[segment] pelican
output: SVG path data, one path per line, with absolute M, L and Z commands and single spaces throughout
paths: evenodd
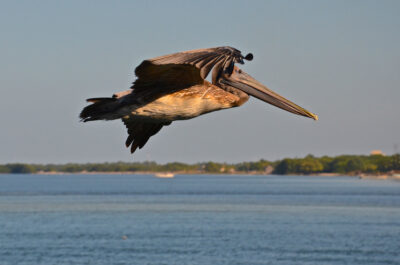
M 108 98 L 91 98 L 86 101 L 92 103 L 85 107 L 79 115 L 83 122 L 98 120 L 109 120 L 122 119 L 128 131 L 128 136 L 125 144 L 133 154 L 137 148 L 143 148 L 151 136 L 159 132 L 163 126 L 170 125 L 173 121 L 191 119 L 210 112 L 241 106 L 252 96 L 289 112 L 317 120 L 318 116 L 310 112 L 272 91 L 239 68 L 235 64 L 244 64 L 244 60 L 251 61 L 254 56 L 250 53 L 243 57 L 240 51 L 231 47 L 226 46 L 213 48 L 191 50 L 158 57 L 152 59 L 144 60 L 135 70 L 136 79 L 129 90 L 116 93 Z M 207 81 L 206 78 L 212 69 L 212 82 Z

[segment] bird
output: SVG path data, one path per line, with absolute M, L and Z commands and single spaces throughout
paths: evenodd
M 135 68 L 136 79 L 128 90 L 116 93 L 109 97 L 90 98 L 86 100 L 91 104 L 83 108 L 80 114 L 81 121 L 85 122 L 99 120 L 112 120 L 121 119 L 127 128 L 128 134 L 125 144 L 131 153 L 144 147 L 150 137 L 158 133 L 164 126 L 168 126 L 174 121 L 191 119 L 210 112 L 242 106 L 252 96 L 291 113 L 318 120 L 318 116 L 312 113 L 274 92 L 240 69 L 236 64 L 244 64 L 244 60 L 249 61 L 253 60 L 253 54 L 249 53 L 245 56 L 237 49 L 227 46 L 184 51 L 145 60 Z M 212 69 L 211 81 L 205 80 Z

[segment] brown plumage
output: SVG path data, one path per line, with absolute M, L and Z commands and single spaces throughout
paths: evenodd
M 110 98 L 91 98 L 86 101 L 93 103 L 82 110 L 80 117 L 83 121 L 122 119 L 128 130 L 128 137 L 126 141 L 126 146 L 131 148 L 132 153 L 138 148 L 142 148 L 151 136 L 159 132 L 163 126 L 169 125 L 172 121 L 190 119 L 206 113 L 222 109 L 236 107 L 245 103 L 250 94 L 269 103 L 291 112 L 316 119 L 315 115 L 303 109 L 266 88 L 234 65 L 236 63 L 244 64 L 244 60 L 252 60 L 252 54 L 243 56 L 239 50 L 229 47 L 216 47 L 218 48 L 201 49 L 171 54 L 143 61 L 134 71 L 137 77 L 130 90 L 116 93 Z M 211 83 L 204 79 L 213 70 Z

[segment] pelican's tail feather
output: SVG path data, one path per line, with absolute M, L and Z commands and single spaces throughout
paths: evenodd
M 115 116 L 115 113 L 120 106 L 120 103 L 117 98 L 91 98 L 86 100 L 88 101 L 86 102 L 91 102 L 92 104 L 88 106 L 85 107 L 80 114 L 80 116 L 81 120 L 85 122 L 89 121 L 98 120 L 108 120 L 120 118 L 121 117 Z

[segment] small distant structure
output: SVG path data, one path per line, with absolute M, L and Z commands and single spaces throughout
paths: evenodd
M 370 155 L 378 155 L 385 156 L 385 154 L 380 150 L 372 150 L 370 153 Z
M 231 167 L 233 168 L 229 168 L 228 171 L 228 173 L 233 174 L 237 173 L 236 172 L 235 168 Z
M 264 174 L 269 175 L 270 173 L 271 175 L 274 169 L 271 165 L 267 165 L 269 166 L 265 167 L 264 172 Z
M 155 173 L 154 176 L 158 178 L 174 178 L 175 174 L 170 172 L 161 172 L 159 173 Z

